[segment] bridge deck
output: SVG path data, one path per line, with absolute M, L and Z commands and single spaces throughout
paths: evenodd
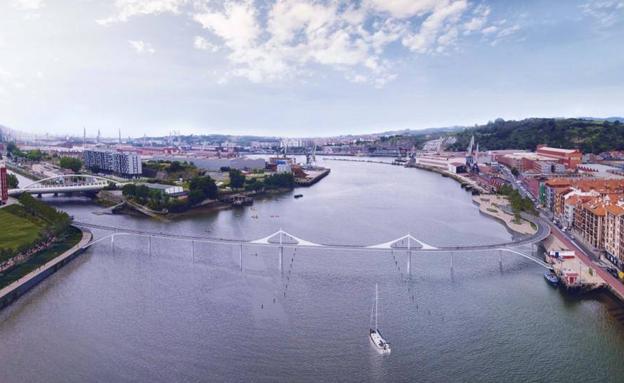
M 104 230 L 114 232 L 110 235 L 129 234 L 159 238 L 166 238 L 178 240 L 191 241 L 218 244 L 244 244 L 261 246 L 308 247 L 343 250 L 371 250 L 375 251 L 395 249 L 396 250 L 407 250 L 407 247 L 387 247 L 382 248 L 375 244 L 371 245 L 331 244 L 314 243 L 314 246 L 306 245 L 311 242 L 294 237 L 296 243 L 272 243 L 268 241 L 208 237 L 178 234 L 172 234 L 161 232 L 155 232 L 128 228 L 124 228 L 80 222 L 74 222 L 75 226 L 87 228 Z M 536 224 L 538 229 L 535 234 L 518 238 L 514 240 L 506 242 L 491 244 L 483 244 L 456 246 L 442 246 L 436 247 L 432 246 L 412 247 L 409 250 L 413 252 L 434 252 L 467 251 L 489 250 L 531 244 L 544 240 L 550 233 L 550 227 L 539 218 L 535 217 L 526 217 Z M 100 240 L 96 240 L 89 244 L 90 245 Z

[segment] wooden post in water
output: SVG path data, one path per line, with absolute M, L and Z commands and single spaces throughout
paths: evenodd
M 499 249 L 499 268 L 502 273 L 503 268 L 502 257 L 502 251 L 503 250 Z
M 115 235 L 114 232 L 111 236 L 111 249 L 114 254 L 114 241 Z
M 192 261 L 194 264 L 195 260 L 195 242 L 193 239 L 192 244 Z
M 148 238 L 148 255 L 150 255 L 151 257 L 152 251 L 152 235 L 149 235 Z

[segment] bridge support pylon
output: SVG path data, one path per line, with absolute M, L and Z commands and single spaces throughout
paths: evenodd
M 240 246 L 239 253 L 240 269 L 242 273 L 243 270 L 243 244 L 241 242 Z

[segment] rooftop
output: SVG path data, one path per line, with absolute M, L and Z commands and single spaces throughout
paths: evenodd
M 556 152 L 564 154 L 571 154 L 576 153 L 579 151 L 575 149 L 568 149 L 556 148 L 548 147 L 544 146 L 537 149 L 537 151 L 545 151 Z

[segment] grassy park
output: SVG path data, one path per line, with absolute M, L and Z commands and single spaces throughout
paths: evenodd
M 18 206 L 14 205 L 0 209 L 0 250 L 16 250 L 32 244 L 38 237 L 43 227 L 42 223 L 24 218 L 24 214 L 20 214 L 23 209 Z M 2 257 L 0 261 L 7 260 Z M 6 252 L 0 252 L 3 256 Z
M 5 262 L 18 255 L 26 255 L 25 259 L 21 259 L 19 264 L 14 265 L 0 273 L 0 288 L 3 287 L 58 256 L 78 243 L 82 235 L 81 231 L 71 226 L 71 219 L 67 214 L 51 207 L 27 194 L 23 194 L 19 199 L 20 204 L 11 205 L 0 209 L 0 263 Z

